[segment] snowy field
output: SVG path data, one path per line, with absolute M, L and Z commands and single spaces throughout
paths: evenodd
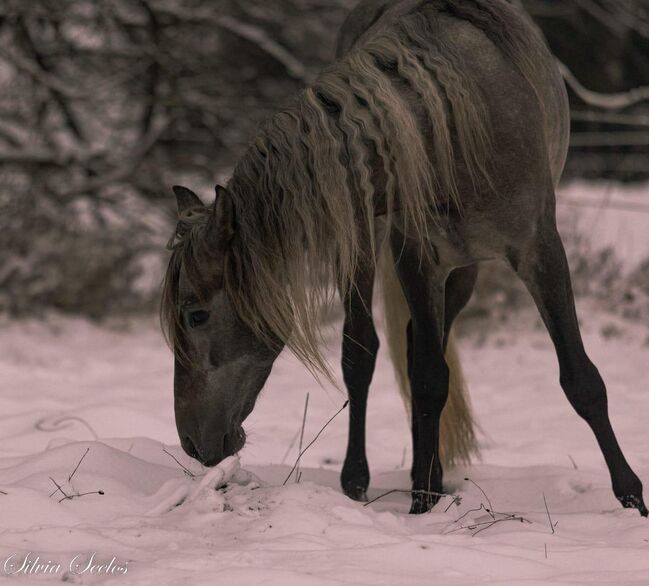
M 353 584 L 379 586 L 447 584 L 649 584 L 649 522 L 634 511 L 621 509 L 610 490 L 608 474 L 591 433 L 572 411 L 559 386 L 555 356 L 544 330 L 534 326 L 534 317 L 524 315 L 516 323 L 483 339 L 471 337 L 461 340 L 461 352 L 481 433 L 482 461 L 447 475 L 446 489 L 461 497 L 461 504 L 445 498 L 429 515 L 409 516 L 407 495 L 394 493 L 366 506 L 348 500 L 338 489 L 338 475 L 346 443 L 346 412 L 337 417 L 303 458 L 301 481 L 281 486 L 296 457 L 295 437 L 300 428 L 306 392 L 311 393 L 305 431 L 305 444 L 342 405 L 345 397 L 333 387 L 319 388 L 292 356 L 282 355 L 246 428 L 250 436 L 239 465 L 235 458 L 208 472 L 181 452 L 175 432 L 172 399 L 172 359 L 153 322 L 143 321 L 121 329 L 93 326 L 81 320 L 51 318 L 45 323 L 5 322 L 0 329 L 1 422 L 0 459 L 0 574 L 6 583 L 26 583 L 240 585 L 324 585 Z M 649 369 L 648 330 L 600 315 L 583 320 L 587 347 L 608 383 L 612 419 L 631 465 L 649 487 Z M 372 474 L 370 499 L 394 488 L 408 489 L 411 452 L 406 420 L 385 353 L 381 353 L 369 404 L 369 457 Z M 496 525 L 483 509 L 489 502 L 499 514 Z M 338 362 L 337 337 L 332 334 L 331 360 Z M 593 316 L 592 308 L 581 305 L 582 315 Z M 186 474 L 171 454 L 194 475 Z
M 53 316 L 42 322 L 0 322 L 0 583 L 37 583 L 201 585 L 366 585 L 379 586 L 505 584 L 649 585 L 649 522 L 634 511 L 621 509 L 610 489 L 608 474 L 592 434 L 571 409 L 559 386 L 555 354 L 537 318 L 529 311 L 486 336 L 472 335 L 461 340 L 460 349 L 480 430 L 482 459 L 470 467 L 446 473 L 446 489 L 461 499 L 443 499 L 429 515 L 408 516 L 409 498 L 394 492 L 366 506 L 350 501 L 339 492 L 338 477 L 346 445 L 347 413 L 341 413 L 302 458 L 300 482 L 284 482 L 295 460 L 306 394 L 310 397 L 305 429 L 305 445 L 343 404 L 346 396 L 334 387 L 320 388 L 292 356 L 282 354 L 246 427 L 249 439 L 241 455 L 208 472 L 179 449 L 173 416 L 172 359 L 153 320 L 99 327 L 85 321 Z M 629 461 L 649 488 L 649 333 L 645 327 L 618 320 L 585 301 L 579 305 L 588 350 L 608 383 L 611 417 Z M 593 250 L 613 246 L 629 272 L 649 254 L 646 206 L 647 190 L 579 184 L 562 189 L 559 199 L 564 227 L 589 236 Z M 409 486 L 410 441 L 408 427 L 385 352 L 381 351 L 369 403 L 368 452 L 372 474 L 370 499 Z M 339 332 L 330 333 L 330 362 L 339 363 Z M 497 511 L 495 522 L 484 507 Z

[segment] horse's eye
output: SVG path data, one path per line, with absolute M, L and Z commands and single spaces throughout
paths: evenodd
M 204 324 L 208 321 L 209 317 L 209 312 L 201 310 L 197 310 L 199 311 L 194 311 L 190 313 L 188 318 L 189 326 L 193 328 Z

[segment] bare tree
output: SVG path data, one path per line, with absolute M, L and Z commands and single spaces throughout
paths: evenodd
M 99 315 L 106 310 L 140 306 L 146 298 L 131 295 L 142 272 L 142 258 L 162 250 L 171 217 L 167 185 L 184 181 L 206 189 L 227 175 L 261 119 L 275 112 L 332 58 L 336 31 L 355 0 L 98 0 L 3 0 L 0 9 L 0 309 L 27 311 L 40 304 Z M 515 0 L 526 7 L 545 32 L 570 84 L 576 135 L 575 153 L 608 157 L 646 155 L 648 115 L 644 101 L 649 83 L 649 0 Z M 155 298 L 151 287 L 146 300 Z

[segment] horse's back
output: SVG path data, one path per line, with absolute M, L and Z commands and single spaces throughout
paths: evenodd
M 341 30 L 338 43 L 338 55 L 343 56 L 354 46 L 380 32 L 395 26 L 404 15 L 420 10 L 426 10 L 436 21 L 437 38 L 430 38 L 431 47 L 438 43 L 451 46 L 474 80 L 481 93 L 474 98 L 484 102 L 488 113 L 488 123 L 495 135 L 494 150 L 500 155 L 498 165 L 505 167 L 521 167 L 521 147 L 530 155 L 536 145 L 543 149 L 554 186 L 559 181 L 566 159 L 569 136 L 569 112 L 565 86 L 552 56 L 542 39 L 532 44 L 535 54 L 527 56 L 534 71 L 534 87 L 524 80 L 495 38 L 499 31 L 489 31 L 483 22 L 476 22 L 451 14 L 443 9 L 444 3 L 437 0 L 401 0 L 395 3 L 388 0 L 362 0 L 350 14 Z M 481 0 L 475 4 L 498 9 L 506 15 L 505 26 L 515 27 L 534 40 L 540 33 L 530 19 L 501 0 Z M 507 162 L 507 153 L 511 154 L 511 160 Z

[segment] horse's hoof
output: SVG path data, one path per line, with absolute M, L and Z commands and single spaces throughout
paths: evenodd
M 343 491 L 346 496 L 351 499 L 360 502 L 368 502 L 367 490 L 360 486 L 347 486 L 343 487 Z
M 413 497 L 411 507 L 409 513 L 412 514 L 423 514 L 429 512 L 435 505 L 440 498 L 434 495 L 419 494 L 415 494 Z
M 649 517 L 649 511 L 645 505 L 642 496 L 630 495 L 625 495 L 627 496 L 617 497 L 620 502 L 624 508 L 634 508 L 638 510 L 643 517 Z

